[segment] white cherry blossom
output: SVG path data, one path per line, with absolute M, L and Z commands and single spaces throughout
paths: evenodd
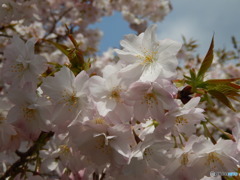
M 13 125 L 6 121 L 6 119 L 7 113 L 11 106 L 9 102 L 5 99 L 0 99 L 0 145 L 1 143 L 0 151 L 2 151 L 8 147 L 12 142 L 11 141 L 12 137 L 17 135 L 17 133 Z
M 87 108 L 88 99 L 87 96 L 88 90 L 87 92 L 86 85 L 89 78 L 85 71 L 83 71 L 75 77 L 73 73 L 70 69 L 66 67 L 62 67 L 62 68 L 59 72 L 55 73 L 54 77 L 48 77 L 43 80 L 42 89 L 44 94 L 49 96 L 53 104 L 53 120 L 52 118 L 53 123 L 57 125 L 59 129 L 65 129 L 67 125 L 71 123 L 83 110 Z
M 176 108 L 168 112 L 167 117 L 166 127 L 172 127 L 172 130 L 173 134 L 177 136 L 180 133 L 182 133 L 188 136 L 192 135 L 196 130 L 196 129 L 195 125 L 200 123 L 201 121 L 205 121 L 204 113 L 203 115 L 204 110 L 200 108 L 196 108 L 200 100 L 199 96 L 194 98 L 192 98 L 187 104 L 183 105 L 179 102 L 179 106 Z
M 7 116 L 7 120 L 8 122 L 13 124 L 17 130 L 24 138 L 31 139 L 36 139 L 39 135 L 41 131 L 50 131 L 51 127 L 50 124 L 51 116 L 50 112 L 51 110 L 49 101 L 43 97 L 39 97 L 34 90 L 34 86 L 30 84 L 25 84 L 23 88 L 24 89 L 18 89 L 18 86 L 12 86 L 10 90 L 9 91 L 9 98 L 12 103 L 14 103 L 14 105 L 9 111 Z
M 150 117 L 155 120 L 160 121 L 164 119 L 164 115 L 166 110 L 170 110 L 174 108 L 178 105 L 174 102 L 173 96 L 164 89 L 161 86 L 161 85 L 155 82 L 136 82 L 132 84 L 131 85 L 127 92 L 127 97 L 128 101 L 132 101 L 134 104 L 133 103 L 134 111 L 134 116 L 137 120 L 142 122 L 145 118 L 149 118 Z
M 7 83 L 14 84 L 12 83 L 18 84 L 22 87 L 25 83 L 29 83 L 29 82 L 37 84 L 39 78 L 41 74 L 45 72 L 47 68 L 47 62 L 45 58 L 39 55 L 35 55 L 34 50 L 34 45 L 36 41 L 32 39 L 28 40 L 26 43 L 18 37 L 14 36 L 12 40 L 12 43 L 8 46 L 7 47 L 4 52 L 4 57 L 7 59 L 4 64 L 3 69 L 3 75 L 4 79 Z
M 120 67 L 108 66 L 104 68 L 103 73 L 103 77 L 98 76 L 94 76 L 90 78 L 89 83 L 89 89 L 94 101 L 95 101 L 98 110 L 100 115 L 105 116 L 111 111 L 112 111 L 117 108 L 123 106 L 125 100 L 124 98 L 124 94 L 127 88 L 125 81 L 122 80 L 118 75 L 117 71 Z
M 181 44 L 172 40 L 168 39 L 158 41 L 156 37 L 156 32 L 157 25 L 152 25 L 143 33 L 137 36 L 131 34 L 126 36 L 124 40 L 120 43 L 123 48 L 122 50 L 117 49 L 115 50 L 120 58 L 122 63 L 127 66 L 121 70 L 123 77 L 129 77 L 134 76 L 137 80 L 139 77 L 141 81 L 155 81 L 158 77 L 165 78 L 170 78 L 174 76 L 176 72 L 176 68 L 178 64 L 176 57 L 177 52 L 181 49 Z

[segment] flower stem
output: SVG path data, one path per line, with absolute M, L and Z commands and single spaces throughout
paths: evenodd
M 206 117 L 207 122 L 211 124 L 213 126 L 219 131 L 225 135 L 230 139 L 235 142 L 236 142 L 235 138 L 230 134 L 224 131 L 218 127 L 207 118 Z

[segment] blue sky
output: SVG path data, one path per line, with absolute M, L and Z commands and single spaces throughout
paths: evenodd
M 198 1 L 190 0 L 171 0 L 173 7 L 173 11 L 168 14 L 162 22 L 158 23 L 158 35 L 159 39 L 170 38 L 182 42 L 181 37 L 183 34 L 187 39 L 192 37 L 197 40 L 200 46 L 198 51 L 201 55 L 205 54 L 209 46 L 213 33 L 215 33 L 215 48 L 222 48 L 224 47 L 228 49 L 232 48 L 231 40 L 231 36 L 234 35 L 240 42 L 240 9 L 240 0 L 202 0 Z M 110 17 L 103 18 L 103 20 L 93 26 L 100 29 L 105 33 L 100 44 L 100 53 L 108 49 L 108 47 L 112 47 L 119 48 L 119 41 L 123 39 L 124 35 L 131 33 L 136 33 L 130 29 L 127 22 L 123 20 L 120 13 L 114 13 L 114 15 Z

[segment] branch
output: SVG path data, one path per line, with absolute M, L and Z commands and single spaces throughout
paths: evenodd
M 2 37 L 12 38 L 13 36 L 5 34 L 0 34 L 1 38 Z
M 46 39 L 48 35 L 49 36 L 52 32 L 53 33 L 56 27 L 56 25 L 68 12 L 72 10 L 73 7 L 68 8 L 66 11 L 64 11 L 56 20 L 55 18 L 52 26 L 48 33 L 46 34 L 45 35 L 42 39 Z
M 41 132 L 41 133 L 38 138 L 35 142 L 32 147 L 30 147 L 28 151 L 24 153 L 18 152 L 17 150 L 16 154 L 20 156 L 20 159 L 18 160 L 10 167 L 9 168 L 0 179 L 0 180 L 4 180 L 8 177 L 14 177 L 18 174 L 22 172 L 22 166 L 26 165 L 26 164 L 32 160 L 32 158 L 29 158 L 41 150 L 42 148 L 49 140 L 54 134 L 54 133 L 50 131 L 51 132 Z

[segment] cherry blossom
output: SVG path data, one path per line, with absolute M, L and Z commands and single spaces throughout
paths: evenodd
M 12 86 L 10 90 L 9 91 L 9 98 L 12 103 L 14 103 L 14 105 L 9 111 L 9 112 L 7 116 L 7 121 L 13 124 L 16 128 L 19 133 L 21 133 L 23 137 L 32 139 L 36 139 L 39 135 L 41 131 L 48 131 L 49 129 L 48 124 L 49 126 L 51 118 L 50 109 L 50 102 L 46 99 L 42 97 L 39 97 L 33 90 L 33 88 L 31 84 L 25 84 L 25 86 L 21 89 L 17 89 L 17 87 Z
M 7 148 L 10 144 L 11 143 L 11 139 L 12 137 L 17 135 L 17 133 L 13 125 L 6 121 L 7 112 L 10 108 L 11 107 L 7 100 L 2 99 L 0 102 L 0 140 L 1 146 L 0 150 L 2 151 Z
M 52 118 L 53 123 L 58 125 L 58 128 L 64 128 L 76 118 L 79 114 L 82 111 L 86 108 L 88 101 L 87 95 L 88 91 L 86 87 L 87 85 L 88 76 L 83 70 L 79 75 L 75 77 L 71 70 L 67 67 L 63 67 L 59 72 L 55 73 L 55 77 L 49 77 L 43 80 L 43 83 L 41 87 L 44 93 L 49 96 L 53 104 L 53 110 L 54 114 Z
M 162 88 L 160 84 L 153 82 L 136 82 L 131 85 L 127 93 L 128 93 L 128 100 L 133 101 L 134 103 L 134 117 L 139 121 L 143 121 L 145 117 L 146 118 L 150 117 L 156 120 L 161 121 L 163 118 L 165 111 L 165 110 L 169 110 L 174 108 L 176 105 L 171 94 L 170 94 Z
M 182 106 L 177 107 L 176 109 L 172 109 L 172 110 L 168 112 L 167 117 L 167 121 L 172 122 L 173 124 L 167 126 L 171 126 L 174 124 L 173 130 L 173 134 L 178 135 L 178 133 L 183 133 L 187 136 L 189 136 L 193 134 L 196 130 L 196 129 L 195 125 L 200 123 L 200 122 L 204 120 L 204 116 L 203 112 L 204 110 L 200 108 L 195 108 L 198 104 L 200 100 L 200 98 L 198 97 L 194 97 L 196 98 L 193 98 L 186 104 L 181 107 Z
M 121 59 L 122 63 L 127 66 L 120 71 L 125 74 L 123 76 L 128 76 L 133 75 L 143 81 L 155 81 L 159 76 L 162 78 L 172 78 L 175 74 L 175 70 L 178 63 L 176 57 L 177 53 L 181 47 L 180 43 L 173 41 L 168 39 L 159 41 L 156 38 L 155 32 L 157 27 L 155 25 L 151 25 L 144 33 L 142 33 L 138 36 L 130 34 L 125 37 L 125 40 L 121 40 L 121 45 L 124 49 L 122 50 L 115 49 Z
M 26 83 L 30 82 L 32 83 L 36 83 L 41 74 L 47 69 L 46 62 L 45 58 L 41 56 L 37 55 L 34 54 L 34 45 L 36 41 L 32 39 L 27 41 L 26 43 L 18 37 L 14 36 L 12 40 L 12 43 L 8 46 L 7 47 L 4 52 L 4 57 L 7 59 L 4 64 L 3 69 L 3 76 L 6 82 L 9 83 L 19 83 L 20 86 L 22 86 Z
M 148 26 L 149 21 L 156 23 L 160 21 L 172 10 L 171 2 L 167 0 L 113 0 L 84 0 L 80 1 L 48 0 L 44 1 L 28 0 L 0 0 L 0 166 L 0 179 L 80 179 L 106 180 L 119 179 L 139 180 L 152 179 L 176 180 L 221 179 L 221 177 L 211 177 L 210 172 L 239 172 L 240 136 L 239 119 L 239 71 L 237 62 L 240 50 L 236 39 L 232 37 L 234 51 L 214 50 L 213 39 L 205 59 L 195 55 L 197 46 L 194 40 L 183 38 L 183 44 L 169 39 L 157 40 L 157 24 Z M 123 47 L 119 49 L 110 48 L 107 52 L 98 52 L 99 42 L 104 32 L 94 28 L 93 24 L 118 11 L 137 34 L 129 34 L 119 43 Z M 233 64 L 225 62 L 232 59 Z
M 96 102 L 97 108 L 100 114 L 100 115 L 104 116 L 109 112 L 119 106 L 116 105 L 124 103 L 124 95 L 123 95 L 127 88 L 126 83 L 119 77 L 117 73 L 114 73 L 117 71 L 118 67 L 107 66 L 104 71 L 103 74 L 103 78 L 99 76 L 93 76 L 89 81 L 89 89 L 93 97 L 93 98 Z

